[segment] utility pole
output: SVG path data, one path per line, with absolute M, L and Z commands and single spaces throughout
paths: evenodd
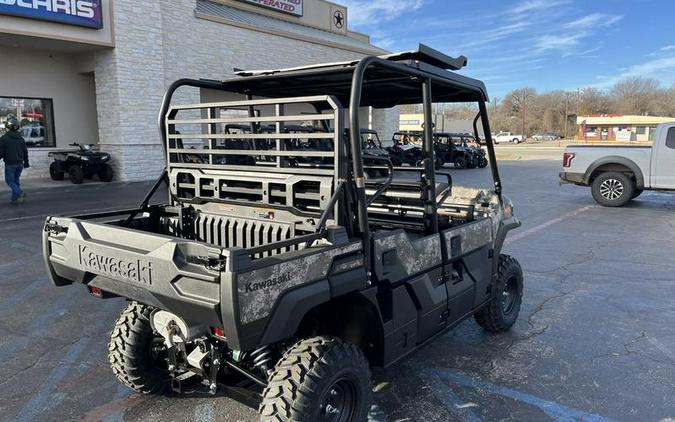
M 566 98 L 565 105 L 564 126 L 564 136 L 565 140 L 567 138 L 568 128 L 568 121 L 569 101 L 569 97 L 570 93 L 569 92 L 565 92 L 565 100 Z

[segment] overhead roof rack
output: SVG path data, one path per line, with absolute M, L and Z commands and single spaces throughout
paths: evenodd
M 407 61 L 412 61 L 426 63 L 444 70 L 459 70 L 467 65 L 468 60 L 465 56 L 451 57 L 439 51 L 429 47 L 423 44 L 419 44 L 418 48 L 414 50 L 379 56 L 380 58 L 396 62 Z M 234 68 L 235 75 L 244 77 L 269 75 L 304 70 L 309 70 L 336 67 L 351 67 L 357 64 L 360 60 L 353 60 L 349 61 L 324 63 L 303 66 L 275 69 L 246 70 Z
M 385 108 L 403 104 L 418 104 L 422 102 L 421 80 L 430 79 L 433 86 L 433 102 L 471 102 L 481 100 L 488 101 L 487 91 L 483 82 L 454 72 L 464 67 L 468 63 L 465 56 L 451 57 L 422 44 L 415 50 L 391 54 L 375 57 L 380 61 L 379 65 L 370 58 L 361 58 L 349 61 L 320 64 L 281 69 L 255 70 L 236 70 L 238 78 L 222 81 L 219 89 L 264 98 L 277 98 L 297 96 L 300 91 L 304 95 L 332 95 L 343 105 L 349 104 L 354 73 L 359 65 L 366 60 L 371 60 L 372 65 L 367 67 L 362 84 L 364 92 L 359 105 Z M 382 66 L 382 63 L 388 63 L 393 66 Z

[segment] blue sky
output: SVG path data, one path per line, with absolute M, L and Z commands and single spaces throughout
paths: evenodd
M 336 0 L 349 7 L 349 29 L 370 34 L 374 43 L 392 51 L 411 49 L 421 42 L 451 55 L 463 54 L 470 59 L 463 73 L 484 80 L 492 97 L 502 97 L 511 90 L 527 86 L 542 92 L 560 89 L 569 90 L 591 86 L 604 89 L 624 77 L 636 75 L 655 78 L 665 87 L 675 84 L 675 0 L 606 0 L 600 1 L 556 0 Z

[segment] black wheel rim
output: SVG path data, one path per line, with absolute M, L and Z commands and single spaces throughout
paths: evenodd
M 507 281 L 503 291 L 502 292 L 502 310 L 505 316 L 506 315 L 510 314 L 513 310 L 517 301 L 518 294 L 517 281 L 515 277 L 510 277 Z
M 152 362 L 154 362 L 159 368 L 164 369 L 168 369 L 168 355 L 165 343 L 163 337 L 154 335 L 150 345 L 148 352 L 148 356 Z
M 345 378 L 341 378 L 334 382 L 323 396 L 321 401 L 320 416 L 320 421 L 341 422 L 351 421 L 355 415 L 357 400 L 356 388 L 353 382 Z

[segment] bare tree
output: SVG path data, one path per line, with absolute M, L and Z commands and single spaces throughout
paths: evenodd
M 658 97 L 661 91 L 659 82 L 654 79 L 635 76 L 626 78 L 616 83 L 610 90 L 614 111 L 620 113 L 646 115 L 655 114 L 657 107 Z

